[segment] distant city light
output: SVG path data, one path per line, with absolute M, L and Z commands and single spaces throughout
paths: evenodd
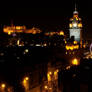
M 7 86 L 3 83 L 2 85 L 1 83 L 1 87 L 4 88 Z
M 43 87 L 46 89 L 48 89 L 48 86 L 46 85 Z
M 60 35 L 64 35 L 64 32 L 62 31 L 60 31 Z
M 78 58 L 77 60 L 76 58 L 72 60 L 72 65 L 78 65 L 79 63 Z
M 25 80 L 28 81 L 29 79 L 29 77 L 25 77 Z
M 25 52 L 28 53 L 30 51 L 27 49 L 25 49 Z
M 71 68 L 71 66 L 67 66 L 66 69 L 67 70 Z

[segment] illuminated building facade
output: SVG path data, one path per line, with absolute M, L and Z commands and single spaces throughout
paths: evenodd
M 46 36 L 50 36 L 57 35 L 64 36 L 64 32 L 62 31 L 58 31 L 60 32 L 46 32 L 45 34 Z
M 13 26 L 6 26 L 3 28 L 3 32 L 8 34 L 9 35 L 13 34 L 14 33 L 21 33 L 34 34 L 41 33 L 41 30 L 37 28 L 34 27 L 30 29 L 27 29 L 26 26 L 17 26 L 11 25 Z
M 13 26 L 6 26 L 3 28 L 3 32 L 5 33 L 9 33 L 7 34 L 10 35 L 13 33 L 21 33 L 25 31 L 26 29 L 26 27 L 24 26 L 15 26 L 11 25 Z
M 41 33 L 41 30 L 37 28 L 33 27 L 32 29 L 28 29 L 23 33 L 26 33 L 31 34 L 29 33 L 34 34 Z
M 74 37 L 74 40 L 80 42 L 82 41 L 82 32 L 81 31 L 82 27 L 81 18 L 80 19 L 78 15 L 78 11 L 77 11 L 75 6 L 75 11 L 73 13 L 73 18 L 70 19 L 69 30 L 70 34 L 70 38 L 73 37 Z

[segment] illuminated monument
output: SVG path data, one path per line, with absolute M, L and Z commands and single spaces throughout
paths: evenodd
M 81 45 L 82 39 L 82 31 L 81 33 L 82 27 L 81 18 L 79 18 L 77 9 L 76 8 L 76 4 L 75 7 L 75 11 L 73 12 L 73 16 L 70 20 L 69 29 L 70 35 L 70 39 L 73 35 L 75 41 L 78 41 Z

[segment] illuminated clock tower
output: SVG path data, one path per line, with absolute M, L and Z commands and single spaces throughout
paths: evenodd
M 70 39 L 73 35 L 75 41 L 78 41 L 80 44 L 82 41 L 82 34 L 81 30 L 82 32 L 82 27 L 81 18 L 79 18 L 77 9 L 76 8 L 76 4 L 75 6 L 75 11 L 73 12 L 73 16 L 70 20 L 69 29 L 70 35 Z

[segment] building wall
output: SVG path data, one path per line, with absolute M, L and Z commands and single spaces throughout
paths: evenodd
M 28 92 L 41 92 L 40 87 L 40 85 L 36 87 L 29 90 L 31 91 Z

